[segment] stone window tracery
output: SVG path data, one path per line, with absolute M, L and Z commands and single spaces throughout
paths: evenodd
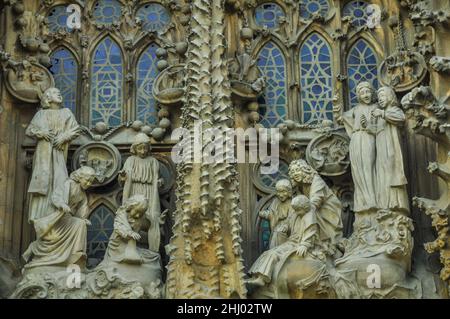
M 118 22 L 121 16 L 122 12 L 122 5 L 116 0 L 100 0 L 95 3 L 93 13 L 93 17 L 96 23 L 100 25 L 104 25 L 113 24 L 114 22 Z
M 101 204 L 91 214 L 89 218 L 91 224 L 88 228 L 87 233 L 87 243 L 88 267 L 93 267 L 97 265 L 103 259 L 108 243 L 109 238 L 113 232 L 114 226 L 114 215 L 105 205 Z
M 367 23 L 368 19 L 368 3 L 364 1 L 356 0 L 358 1 L 352 1 L 346 4 L 343 9 L 343 17 L 348 17 L 351 19 L 351 23 L 355 26 L 359 27 L 363 26 Z
M 284 17 L 285 14 L 282 8 L 278 5 L 274 3 L 264 3 L 256 8 L 255 13 L 255 20 L 257 25 L 261 27 L 266 27 L 270 29 L 278 28 L 279 22 L 280 17 Z
M 322 16 L 320 17 L 325 17 L 327 16 L 330 9 L 330 6 L 328 0 L 301 0 L 300 3 L 300 16 L 305 19 L 310 19 L 315 15 Z
M 76 113 L 78 80 L 78 64 L 75 58 L 71 52 L 65 48 L 59 48 L 50 55 L 52 65 L 49 70 L 53 75 L 56 87 L 60 90 L 63 97 L 63 102 L 65 107 L 70 109 L 75 115 Z
M 67 12 L 67 7 L 62 5 L 59 5 L 52 8 L 47 16 L 47 20 L 49 29 L 52 32 L 57 32 L 60 30 L 64 30 L 68 32 L 72 31 L 71 30 L 67 25 L 67 20 L 70 13 Z
M 331 50 L 327 42 L 318 33 L 314 33 L 307 38 L 300 49 L 300 66 L 302 114 L 302 122 L 306 124 L 316 124 L 324 120 L 332 120 L 333 116 L 332 109 L 333 109 L 332 100 L 333 91 L 332 90 L 332 73 Z
M 157 3 L 147 3 L 138 9 L 136 16 L 141 20 L 143 24 L 143 28 L 148 31 L 156 31 L 165 28 L 170 22 L 170 16 L 167 10 L 161 5 Z
M 350 49 L 348 54 L 347 61 L 349 92 L 350 104 L 352 107 L 357 104 L 356 89 L 357 84 L 363 81 L 371 82 L 376 90 L 378 87 L 378 67 L 377 58 L 373 49 L 364 39 L 359 39 Z
M 123 86 L 123 71 L 122 54 L 119 46 L 109 37 L 105 37 L 97 46 L 94 52 L 92 60 L 91 77 L 91 85 L 90 100 L 91 104 L 90 115 L 90 122 L 93 125 L 99 122 L 104 122 L 111 126 L 119 126 L 122 122 Z

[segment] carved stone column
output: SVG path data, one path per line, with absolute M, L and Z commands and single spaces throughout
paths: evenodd
M 173 237 L 168 247 L 169 257 L 166 298 L 211 298 L 218 297 L 225 298 L 236 297 L 245 298 L 246 294 L 243 277 L 243 263 L 241 255 L 240 220 L 241 210 L 238 205 L 239 192 L 236 165 L 228 163 L 207 163 L 203 161 L 191 163 L 184 161 L 177 166 L 177 207 L 174 217 Z M 194 125 L 201 122 L 203 130 L 212 128 L 219 129 L 222 133 L 233 124 L 233 112 L 230 98 L 231 91 L 228 77 L 224 43 L 224 5 L 222 0 L 194 0 L 191 4 L 191 17 L 186 72 L 186 89 L 182 114 L 182 127 L 190 131 L 190 137 L 183 139 L 182 143 L 190 150 L 187 155 L 193 155 L 193 143 L 202 142 L 203 148 L 212 142 L 203 136 L 198 140 L 193 140 Z M 223 136 L 217 135 L 214 142 L 227 142 Z

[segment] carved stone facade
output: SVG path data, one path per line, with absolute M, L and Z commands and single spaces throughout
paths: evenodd
M 111 0 L 80 1 L 58 0 L 0 0 L 0 291 L 3 298 L 449 298 L 450 281 L 450 152 L 449 97 L 450 75 L 450 2 L 434 0 Z M 278 170 L 264 174 L 272 158 L 277 158 Z M 242 161 L 230 160 L 240 141 Z M 243 138 L 223 133 L 247 130 Z M 216 160 L 208 161 L 195 156 L 207 153 Z M 203 132 L 215 132 L 198 136 L 199 123 Z M 264 129 L 275 129 L 265 136 Z

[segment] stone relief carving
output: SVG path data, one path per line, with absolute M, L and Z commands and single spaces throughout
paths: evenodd
M 0 59 L 4 75 L 6 87 L 10 93 L 16 98 L 21 101 L 29 103 L 38 103 L 42 94 L 48 89 L 54 86 L 54 81 L 48 69 L 37 63 L 32 61 L 32 59 L 25 59 L 21 61 L 16 61 L 11 58 L 10 55 L 3 51 L 0 52 L 1 57 Z
M 111 182 L 116 178 L 120 168 L 121 157 L 120 153 L 113 144 L 103 141 L 95 142 L 86 143 L 76 150 L 72 158 L 72 168 L 75 170 L 83 166 L 88 166 L 93 168 L 96 172 L 96 177 L 92 187 L 97 187 L 109 184 Z

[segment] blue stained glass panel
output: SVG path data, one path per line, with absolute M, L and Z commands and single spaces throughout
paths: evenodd
M 261 240 L 262 244 L 263 251 L 265 251 L 269 249 L 270 241 L 271 230 L 270 229 L 270 224 L 268 220 L 264 219 L 262 219 L 260 225 Z
M 327 17 L 330 9 L 330 6 L 328 0 L 301 0 L 300 3 L 300 16 L 305 19 L 311 19 L 314 15 L 318 15 L 323 17 Z
M 69 29 L 67 25 L 67 20 L 70 13 L 67 12 L 67 7 L 62 5 L 60 5 L 52 8 L 47 16 L 48 25 L 50 33 L 51 32 L 56 32 L 60 30 L 70 31 L 73 29 Z
M 261 119 L 260 123 L 266 128 L 275 127 L 286 119 L 286 70 L 285 59 L 280 49 L 272 42 L 268 42 L 261 50 L 258 57 L 258 66 L 260 69 L 266 80 L 266 85 L 264 94 L 258 101 L 260 105 L 259 111 L 261 115 Z
M 104 122 L 110 126 L 118 126 L 121 124 L 123 95 L 122 89 L 123 83 L 123 71 L 121 50 L 118 46 L 111 38 L 107 37 L 96 47 L 92 61 L 91 84 L 91 90 L 90 99 L 91 107 L 90 111 L 91 115 L 91 124 L 93 125 L 98 122 Z
M 358 1 L 352 1 L 346 4 L 343 9 L 343 17 L 350 17 L 351 19 L 352 25 L 359 27 L 363 26 L 367 24 L 369 14 L 368 11 L 368 3 L 364 1 L 356 0 Z
M 148 47 L 142 54 L 137 65 L 137 96 L 136 107 L 137 119 L 147 124 L 156 124 L 157 118 L 156 102 L 152 93 L 153 84 L 155 79 L 158 74 L 158 70 L 156 64 L 158 60 L 156 56 L 157 45 L 152 43 Z
M 368 43 L 364 40 L 360 38 L 352 47 L 349 51 L 347 59 L 348 80 L 349 86 L 349 91 L 350 103 L 352 107 L 358 103 L 356 93 L 356 87 L 361 81 L 366 81 L 372 84 L 375 89 L 377 89 L 379 84 L 378 80 L 377 59 L 375 53 Z
M 103 260 L 108 244 L 109 239 L 114 229 L 114 220 L 115 216 L 106 206 L 100 205 L 92 212 L 89 218 L 91 224 L 87 230 L 87 246 L 88 264 L 89 268 L 94 267 Z
M 161 5 L 157 3 L 148 3 L 141 7 L 137 12 L 137 17 L 143 22 L 143 26 L 144 30 L 151 31 L 155 31 L 160 30 L 166 27 L 170 22 L 170 16 L 166 8 Z
M 273 29 L 279 26 L 279 18 L 285 16 L 284 12 L 280 6 L 274 3 L 265 3 L 255 8 L 255 20 L 257 25 L 261 27 L 266 27 L 270 29 Z
M 300 49 L 300 77 L 301 88 L 302 122 L 306 124 L 316 124 L 326 120 L 333 120 L 332 103 L 332 67 L 331 50 L 327 42 L 318 33 L 314 33 L 307 38 Z
M 69 108 L 72 112 L 72 113 L 76 114 L 77 95 L 77 91 L 78 65 L 74 57 L 70 51 L 64 48 L 60 48 L 53 52 L 50 57 L 52 65 L 49 69 L 53 76 L 55 81 L 55 85 L 61 92 L 63 99 L 63 103 L 64 107 Z
M 95 3 L 93 10 L 93 16 L 96 23 L 102 25 L 113 24 L 114 22 L 118 22 L 121 16 L 122 12 L 122 7 L 119 1 L 115 0 L 100 0 Z
M 288 171 L 289 167 L 289 166 L 284 160 L 280 160 L 279 164 L 279 168 L 277 172 L 273 174 L 260 174 L 260 178 L 262 183 L 266 186 L 270 188 L 275 189 L 275 186 L 278 181 L 282 179 L 289 179 Z M 268 163 L 267 166 L 269 166 Z

